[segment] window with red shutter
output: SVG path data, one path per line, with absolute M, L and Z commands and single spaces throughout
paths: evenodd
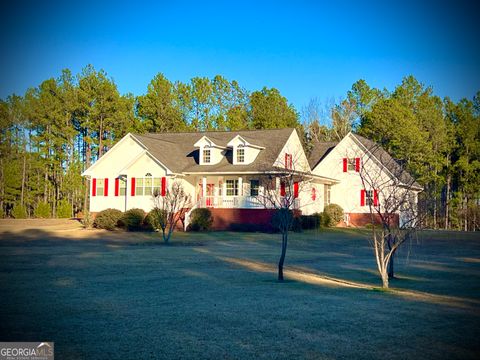
M 105 178 L 104 181 L 104 196 L 108 196 L 108 178 Z
M 135 196 L 135 179 L 133 176 L 131 179 L 131 196 Z
M 166 178 L 164 177 L 162 177 L 161 184 L 161 195 L 164 196 L 166 195 Z

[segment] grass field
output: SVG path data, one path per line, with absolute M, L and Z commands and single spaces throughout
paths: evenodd
M 475 233 L 423 232 L 416 242 L 402 248 L 397 264 L 398 279 L 391 281 L 392 291 L 382 291 L 365 230 L 337 230 L 291 234 L 286 261 L 286 283 L 276 283 L 275 265 L 280 251 L 279 235 L 222 232 L 175 234 L 171 246 L 164 246 L 157 234 L 92 231 L 83 230 L 74 222 L 0 222 L 0 341 L 54 341 L 57 359 L 116 359 L 185 358 L 234 359 L 254 358 L 267 359 L 475 359 L 480 355 L 480 236 Z

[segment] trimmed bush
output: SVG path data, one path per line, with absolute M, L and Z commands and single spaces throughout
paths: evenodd
M 51 216 L 51 211 L 50 206 L 49 204 L 45 202 L 40 202 L 42 203 L 38 203 L 36 209 L 35 207 L 34 216 L 36 218 L 50 218 Z
M 134 208 L 133 209 L 127 210 L 123 215 L 120 220 L 120 224 L 124 226 L 125 226 L 128 231 L 136 231 L 141 230 L 143 223 L 144 220 L 146 215 L 144 209 Z
M 109 230 L 114 230 L 116 226 L 118 226 L 120 220 L 123 214 L 120 210 L 110 208 L 102 211 L 97 214 L 93 223 L 96 228 L 104 229 Z
M 12 216 L 16 219 L 26 219 L 27 217 L 27 212 L 26 207 L 18 203 L 16 203 L 13 208 L 12 211 Z
M 295 232 L 301 232 L 303 231 L 302 222 L 301 216 L 296 216 L 298 217 L 294 217 L 292 223 L 291 230 Z
M 64 199 L 60 201 L 57 208 L 57 218 L 71 218 L 73 210 L 71 204 L 65 199 Z
M 330 204 L 325 207 L 324 211 L 324 215 L 328 216 L 328 220 L 324 218 L 325 225 L 331 227 L 336 226 L 342 219 L 343 221 L 343 210 L 339 205 L 335 204 Z
M 206 208 L 197 208 L 192 211 L 190 219 L 189 230 L 194 231 L 209 231 L 213 223 L 213 218 L 210 209 Z
M 143 222 L 144 228 L 148 230 L 155 231 L 160 231 L 161 227 L 160 223 L 162 218 L 164 219 L 167 215 L 166 210 L 155 208 L 149 212 L 145 218 Z
M 314 213 L 316 214 L 308 215 L 302 215 L 300 218 L 301 225 L 302 229 L 307 230 L 316 229 L 320 228 L 323 224 L 322 223 L 322 214 L 318 213 Z

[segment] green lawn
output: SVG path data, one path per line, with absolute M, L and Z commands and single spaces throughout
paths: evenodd
M 57 359 L 115 359 L 184 358 L 237 359 L 241 358 L 318 359 L 431 359 L 478 358 L 480 329 L 480 236 L 474 233 L 455 233 L 423 232 L 416 243 L 409 244 L 402 249 L 397 264 L 398 279 L 390 282 L 395 291 L 378 291 L 381 283 L 375 271 L 375 264 L 365 231 L 345 230 L 291 234 L 286 261 L 286 283 L 278 283 L 274 272 L 280 249 L 280 235 L 218 232 L 204 234 L 176 233 L 171 246 L 163 246 L 156 234 L 116 233 L 78 230 L 61 232 L 45 229 L 0 233 L 0 250 L 3 258 L 0 264 L 0 328 L 2 341 L 54 341 Z

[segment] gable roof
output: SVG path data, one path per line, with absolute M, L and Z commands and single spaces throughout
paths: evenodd
M 337 142 L 317 142 L 319 141 L 315 142 L 313 147 L 308 158 L 309 164 L 312 170 L 319 162 L 321 162 L 325 156 L 339 143 Z
M 177 133 L 164 133 L 132 134 L 140 143 L 144 145 L 153 156 L 175 173 L 204 172 L 227 172 L 262 171 L 273 170 L 273 164 L 279 155 L 283 147 L 295 129 L 289 128 L 284 129 L 254 130 L 232 131 L 191 132 Z M 226 154 L 218 164 L 212 165 L 199 165 L 198 160 L 199 150 L 194 145 L 198 140 L 205 136 L 211 140 L 217 145 L 225 147 L 237 134 L 253 145 L 264 147 L 260 152 L 253 163 L 246 165 L 232 165 L 232 149 L 226 150 Z
M 422 190 L 423 188 L 393 157 L 378 144 L 371 140 L 357 134 L 351 132 L 346 136 L 350 135 L 356 142 L 360 144 L 382 165 L 403 184 Z M 316 167 L 335 147 L 340 142 L 316 142 L 314 146 L 309 158 L 309 162 L 312 168 Z
M 362 144 L 383 166 L 388 169 L 390 173 L 400 180 L 400 182 L 406 185 L 423 190 L 423 187 L 412 177 L 410 173 L 405 170 L 391 155 L 378 144 L 371 140 L 357 134 L 351 133 L 352 137 Z

